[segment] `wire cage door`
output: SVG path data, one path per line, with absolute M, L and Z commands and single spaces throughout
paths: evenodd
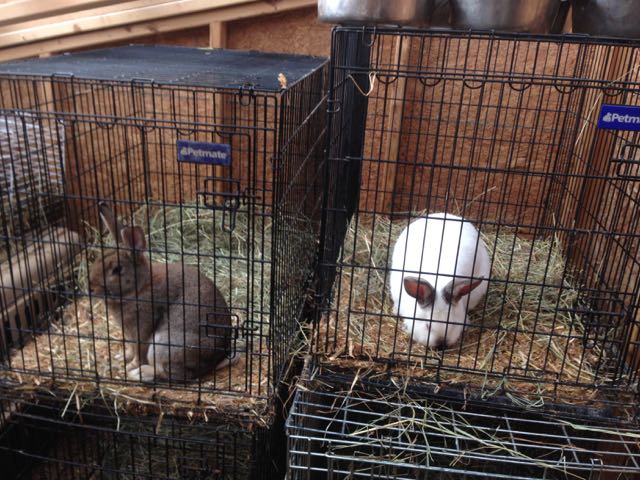
M 637 42 L 557 37 L 339 27 L 334 33 L 330 103 L 340 105 L 354 95 L 366 100 L 365 114 L 332 109 L 325 224 L 340 226 L 324 232 L 322 269 L 329 286 L 317 326 L 314 349 L 322 363 L 343 367 L 369 365 L 372 369 L 418 380 L 437 389 L 449 387 L 486 397 L 500 394 L 529 405 L 556 403 L 591 405 L 622 404 L 635 409 L 638 360 L 638 194 L 637 190 L 638 132 L 630 128 L 610 129 L 598 124 L 604 104 L 640 106 L 639 53 Z M 360 125 L 361 153 L 353 155 L 335 140 L 348 124 Z M 487 291 L 472 309 L 458 308 L 474 295 L 460 286 L 466 281 L 471 288 L 484 283 Z M 400 279 L 411 276 L 434 283 L 410 292 Z M 393 290 L 413 301 L 410 312 L 401 313 Z M 366 64 L 353 55 L 354 42 L 364 45 Z M 478 274 L 482 247 L 487 253 L 487 271 Z M 441 331 L 441 342 L 428 345 L 430 331 Z

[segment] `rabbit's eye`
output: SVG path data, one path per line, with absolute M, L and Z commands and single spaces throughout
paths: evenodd
M 118 265 L 112 269 L 112 274 L 115 275 L 120 275 L 122 272 L 122 267 Z

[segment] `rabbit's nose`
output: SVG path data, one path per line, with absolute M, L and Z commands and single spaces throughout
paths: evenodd
M 432 331 L 432 336 L 429 340 L 429 345 L 432 349 L 437 350 L 445 350 L 446 348 L 446 343 L 445 339 L 442 335 L 434 334 Z

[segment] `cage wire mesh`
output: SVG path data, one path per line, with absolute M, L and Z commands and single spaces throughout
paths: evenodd
M 1 188 L 0 247 L 2 254 L 2 377 L 23 383 L 23 388 L 50 385 L 79 393 L 101 391 L 139 408 L 162 398 L 165 408 L 189 410 L 195 403 L 213 408 L 264 409 L 286 370 L 317 258 L 317 240 L 320 224 L 323 151 L 325 134 L 327 65 L 324 58 L 189 48 L 128 46 L 0 65 L 0 154 L 3 182 L 12 182 L 13 188 Z M 116 217 L 109 231 L 99 219 L 99 201 Z M 240 358 L 213 372 L 216 361 Z M 134 370 L 136 353 L 142 367 Z
M 272 426 L 264 425 L 249 431 L 243 424 L 212 418 L 207 423 L 157 414 L 145 416 L 135 415 L 117 415 L 112 405 L 99 401 L 90 404 L 60 401 L 48 395 L 25 395 L 3 390 L 0 437 L 0 458 L 3 468 L 3 478 L 23 478 L 57 480 L 98 478 L 105 479 L 221 479 L 271 479 L 281 475 L 283 467 L 277 463 L 281 455 L 284 435 Z
M 640 452 L 637 429 L 595 422 L 587 423 L 568 418 L 552 417 L 465 401 L 449 401 L 441 396 L 431 395 L 416 397 L 401 388 L 371 389 L 354 373 L 347 379 L 337 380 L 333 372 L 316 367 L 306 372 L 304 381 L 298 386 L 287 424 L 289 451 L 288 475 L 290 479 L 335 478 L 453 479 L 466 478 L 543 479 L 591 479 L 604 478 L 631 479 L 640 476 Z
M 637 402 L 639 351 L 637 314 L 639 278 L 638 190 L 639 132 L 596 128 L 602 104 L 640 105 L 640 50 L 637 42 L 575 37 L 338 27 L 333 34 L 332 51 L 326 209 L 322 243 L 320 308 L 313 346 L 324 365 L 371 368 L 447 388 L 463 389 L 482 397 L 501 396 L 532 406 L 568 403 L 586 405 L 615 403 L 635 410 Z M 444 288 L 464 285 L 487 284 L 488 290 L 474 309 L 452 312 L 457 300 L 465 305 L 474 293 L 451 289 L 447 301 Z M 407 226 L 437 212 L 463 217 L 467 223 L 448 217 L 415 229 L 404 244 L 400 238 Z M 395 271 L 398 296 L 414 302 L 399 315 L 390 291 Z M 433 284 L 410 293 L 403 282 L 410 275 Z M 442 330 L 440 349 L 428 347 L 424 332 Z M 486 246 L 489 266 L 483 275 L 479 269 L 482 245 Z M 399 248 L 399 264 L 392 265 L 395 245 Z M 341 108 L 359 101 L 365 104 L 359 108 Z M 362 143 L 348 146 L 348 137 Z

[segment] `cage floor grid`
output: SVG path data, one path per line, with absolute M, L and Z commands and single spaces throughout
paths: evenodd
M 428 478 L 432 474 L 445 478 L 474 477 L 533 479 L 544 478 L 584 478 L 597 471 L 602 474 L 616 474 L 615 478 L 630 479 L 640 475 L 640 453 L 637 429 L 545 417 L 532 412 L 518 413 L 486 406 L 481 409 L 467 404 L 450 403 L 434 398 L 417 399 L 406 393 L 361 392 L 356 385 L 337 387 L 329 379 L 317 377 L 298 391 L 287 424 L 290 447 L 290 471 L 294 478 L 310 478 L 327 473 L 329 478 L 368 478 L 371 474 L 387 475 L 391 478 Z

